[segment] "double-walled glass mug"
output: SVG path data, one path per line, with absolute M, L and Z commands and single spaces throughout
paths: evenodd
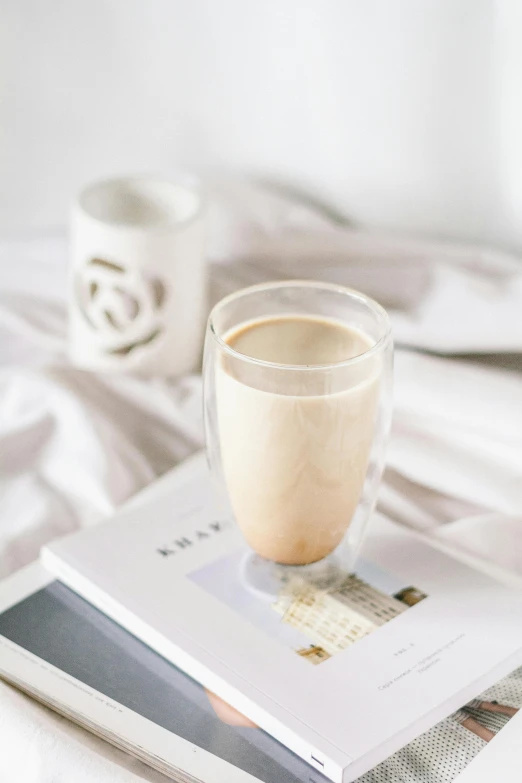
M 380 305 L 362 293 L 341 286 L 311 281 L 284 281 L 253 286 L 228 296 L 216 305 L 209 316 L 205 347 L 204 382 L 206 442 L 210 470 L 225 493 L 236 521 L 252 552 L 245 562 L 246 578 L 259 588 L 288 577 L 292 571 L 326 588 L 352 570 L 376 497 L 384 463 L 385 446 L 391 418 L 392 362 L 393 348 L 388 315 Z

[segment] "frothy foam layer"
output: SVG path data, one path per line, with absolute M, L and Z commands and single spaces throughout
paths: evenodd
M 325 365 L 343 362 L 365 353 L 373 345 L 368 337 L 360 331 L 352 327 L 348 327 L 337 321 L 309 316 L 283 316 L 275 318 L 265 318 L 246 323 L 232 330 L 225 338 L 228 345 L 238 352 L 251 358 L 278 364 L 298 366 Z

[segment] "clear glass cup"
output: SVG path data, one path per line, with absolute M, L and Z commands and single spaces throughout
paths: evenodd
M 391 419 L 393 347 L 389 319 L 383 307 L 364 294 L 338 285 L 309 281 L 286 281 L 257 285 L 237 292 L 217 303 L 208 319 L 204 364 L 204 403 L 207 453 L 211 472 L 225 495 L 237 523 L 251 551 L 244 563 L 245 579 L 258 591 L 277 594 L 277 585 L 296 574 L 324 588 L 335 585 L 352 571 L 375 502 L 384 464 L 385 447 Z M 239 334 L 270 318 L 277 325 L 296 317 L 327 325 L 326 340 L 332 336 L 331 355 L 338 337 L 354 339 L 355 355 L 317 364 L 283 364 L 240 352 L 232 345 Z

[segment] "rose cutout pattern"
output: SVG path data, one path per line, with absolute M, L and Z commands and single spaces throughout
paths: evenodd
M 151 344 L 156 341 L 162 332 L 161 312 L 166 298 L 166 287 L 160 279 L 146 277 L 140 270 L 130 270 L 121 264 L 99 258 L 91 258 L 77 275 L 76 292 L 79 308 L 86 322 L 96 334 L 100 348 L 112 356 L 127 356 L 138 349 Z

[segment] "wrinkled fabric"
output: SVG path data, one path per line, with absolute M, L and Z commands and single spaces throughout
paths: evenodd
M 369 233 L 339 222 L 327 211 L 266 187 L 240 182 L 211 183 L 209 246 L 212 301 L 244 285 L 280 278 L 311 278 L 332 281 L 362 289 L 379 299 L 391 313 L 396 344 L 394 422 L 379 505 L 385 514 L 456 550 L 522 575 L 522 265 L 518 258 L 482 248 L 441 244 Z M 67 246 L 64 236 L 49 234 L 0 241 L 0 576 L 5 576 L 36 558 L 43 543 L 108 516 L 119 504 L 203 445 L 200 377 L 142 379 L 117 375 L 87 373 L 71 367 L 66 358 L 66 310 Z M 0 683 L 0 737 L 7 739 L 0 754 L 0 779 L 9 783 L 55 783 L 62 780 L 135 781 L 161 778 Z

